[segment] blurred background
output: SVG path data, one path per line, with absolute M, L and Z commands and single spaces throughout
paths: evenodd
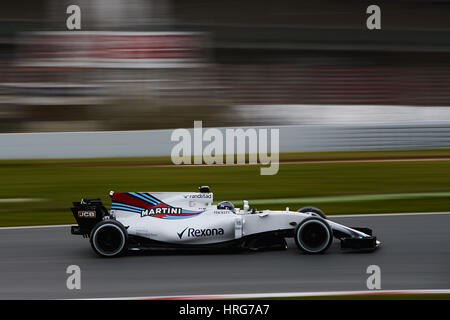
M 85 197 L 101 197 L 108 204 L 108 191 L 194 191 L 197 185 L 210 185 L 218 200 L 262 200 L 266 208 L 280 208 L 280 202 L 295 208 L 305 205 L 318 205 L 329 214 L 389 212 L 448 211 L 450 165 L 450 0 L 391 0 L 387 1 L 287 0 L 244 1 L 192 0 L 4 0 L 0 6 L 0 132 L 0 225 L 9 225 L 74 222 L 69 210 L 70 202 Z M 203 127 L 244 127 L 259 126 L 280 128 L 280 170 L 276 176 L 260 176 L 257 166 L 198 167 L 172 166 L 170 136 L 174 128 L 192 128 L 194 120 L 203 120 Z M 373 3 L 381 7 L 381 30 L 367 30 L 367 7 Z M 81 30 L 66 30 L 67 8 L 71 4 L 81 8 Z
M 0 298 L 86 298 L 210 294 L 264 292 L 366 290 L 370 264 L 382 267 L 382 289 L 450 289 L 450 232 L 450 0 L 4 0 L 0 3 Z M 314 205 L 344 225 L 370 227 L 385 247 L 373 255 L 337 254 L 337 249 L 321 257 L 299 256 L 297 251 L 239 255 L 190 255 L 159 253 L 113 261 L 94 259 L 87 240 L 71 236 L 68 225 L 76 222 L 70 209 L 73 202 L 85 198 L 100 198 L 107 209 L 111 208 L 110 192 L 196 192 L 199 185 L 209 185 L 216 203 L 226 200 L 241 208 L 245 199 L 253 209 L 295 210 Z M 261 155 L 257 165 L 174 165 L 170 155 L 176 143 L 170 140 L 175 128 L 192 129 L 195 120 L 201 120 L 203 127 L 279 129 L 279 171 L 273 175 L 261 175 Z M 67 267 L 77 265 L 83 269 L 82 290 L 66 290 Z M 381 30 L 367 29 L 368 6 L 377 4 L 381 10 Z M 68 6 L 81 7 L 81 30 L 67 30 Z M 380 217 L 383 213 L 422 213 L 418 214 Z M 226 276 L 216 277 L 223 269 Z
M 446 108 L 431 109 L 450 105 L 450 1 L 410 0 L 371 1 L 355 0 L 344 1 L 324 0 L 309 1 L 297 0 L 236 1 L 196 0 L 19 0 L 0 4 L 0 132 L 13 132 L 125 130 L 192 127 L 192 121 L 200 118 L 209 126 L 306 124 L 316 123 L 400 120 L 435 120 L 450 119 Z M 66 27 L 66 8 L 73 3 L 81 8 L 81 31 L 68 31 Z M 381 30 L 367 30 L 366 25 L 366 7 L 376 3 L 381 9 Z M 412 106 L 407 109 L 381 108 L 375 106 Z
M 448 214 L 381 217 L 373 213 L 450 213 L 450 0 L 43 0 L 1 0 L 0 5 L 0 227 L 75 224 L 71 204 L 83 198 L 100 198 L 107 209 L 111 207 L 110 191 L 196 192 L 198 186 L 208 185 L 214 193 L 214 203 L 226 200 L 241 208 L 246 199 L 252 209 L 297 210 L 308 205 L 318 207 L 328 215 L 359 215 L 343 219 L 345 225 L 372 227 L 385 247 L 374 255 L 327 255 L 320 257 L 298 257 L 288 253 L 239 256 L 239 263 L 229 255 L 188 258 L 182 255 L 152 255 L 146 264 L 138 264 L 135 256 L 114 263 L 92 259 L 87 242 L 70 236 L 69 228 L 0 228 L 0 298 L 88 298 L 188 294 L 348 290 L 366 290 L 366 266 L 374 263 L 383 267 L 383 289 L 429 289 L 450 288 Z M 260 175 L 261 161 L 256 165 L 174 165 L 170 156 L 175 143 L 170 140 L 175 128 L 192 128 L 195 120 L 203 120 L 203 127 L 226 127 L 279 129 L 280 164 L 276 175 Z M 83 291 L 66 291 L 66 267 L 74 264 L 83 267 Z M 368 6 L 376 4 L 381 8 L 381 30 L 367 30 Z M 81 10 L 81 30 L 67 30 L 68 6 L 77 4 Z M 226 270 L 227 277 L 217 277 L 219 270 Z

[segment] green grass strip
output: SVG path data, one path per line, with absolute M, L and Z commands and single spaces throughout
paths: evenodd
M 439 158 L 450 154 L 448 150 L 397 152 L 355 152 L 294 154 L 291 158 L 304 160 L 319 159 L 353 159 L 357 162 L 323 162 L 280 164 L 278 175 L 262 176 L 258 166 L 153 166 L 168 160 L 131 158 L 91 159 L 0 161 L 0 199 L 14 199 L 0 202 L 0 226 L 8 226 L 75 223 L 70 209 L 72 201 L 78 201 L 84 197 L 100 197 L 107 208 L 110 204 L 109 191 L 172 191 L 195 192 L 200 185 L 209 185 L 214 193 L 214 200 L 219 201 L 233 199 L 249 199 L 251 205 L 258 205 L 257 210 L 269 209 L 282 210 L 288 205 L 293 211 L 304 205 L 319 206 L 327 215 L 340 214 L 357 214 L 450 211 L 450 161 L 425 161 L 418 159 L 406 161 L 365 162 L 367 158 L 393 158 L 406 156 Z M 15 199 L 47 199 L 47 201 L 26 202 Z M 235 203 L 242 207 L 242 200 Z
M 318 197 L 311 197 L 289 198 L 267 199 L 259 199 L 249 200 L 249 204 L 279 204 L 288 203 L 292 204 L 303 203 L 322 203 L 337 202 L 360 201 L 367 201 L 390 200 L 406 199 L 429 198 L 450 197 L 450 192 L 425 192 L 421 193 L 405 193 L 383 194 L 375 194 L 353 195 L 322 196 Z M 242 200 L 231 200 L 232 203 L 242 203 Z

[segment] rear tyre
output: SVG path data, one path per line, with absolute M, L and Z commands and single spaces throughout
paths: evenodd
M 324 219 L 316 217 L 311 217 L 303 220 L 296 228 L 294 238 L 295 238 L 295 242 L 299 249 L 308 254 L 319 254 L 325 252 L 330 246 L 333 240 L 333 234 L 331 229 L 327 222 Z
M 124 226 L 119 222 L 115 220 L 110 219 L 99 222 L 92 230 L 90 236 L 90 240 L 91 246 L 95 253 L 102 257 L 116 257 L 124 254 L 127 249 L 128 245 L 128 237 L 127 232 Z
M 315 214 L 317 216 L 321 217 L 323 219 L 327 219 L 327 217 L 323 211 L 315 207 L 309 206 L 308 207 L 304 207 L 298 210 L 297 212 L 306 213 L 311 212 Z

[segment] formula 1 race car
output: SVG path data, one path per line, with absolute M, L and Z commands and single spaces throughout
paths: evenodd
M 292 237 L 300 250 L 308 254 L 319 254 L 325 252 L 330 246 L 334 237 L 340 240 L 342 249 L 349 249 L 361 251 L 372 251 L 379 247 L 380 243 L 368 228 L 350 228 L 329 220 L 321 210 L 313 207 L 306 207 L 296 211 L 277 211 L 267 210 L 259 211 L 249 208 L 248 201 L 244 201 L 243 209 L 237 208 L 230 202 L 223 202 L 213 206 L 213 196 L 208 186 L 202 186 L 197 193 L 187 192 L 110 192 L 112 206 L 110 212 L 105 208 L 100 199 L 83 199 L 79 202 L 74 202 L 72 211 L 78 225 L 71 227 L 71 233 L 89 238 L 93 250 L 102 257 L 112 257 L 121 255 L 130 250 L 157 249 L 198 249 L 227 248 L 256 250 L 267 249 L 287 249 L 287 244 L 285 238 Z

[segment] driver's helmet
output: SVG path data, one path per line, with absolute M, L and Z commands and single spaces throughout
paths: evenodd
M 231 202 L 227 201 L 223 201 L 221 202 L 217 205 L 217 209 L 224 209 L 231 210 L 234 214 L 235 210 L 234 206 Z

